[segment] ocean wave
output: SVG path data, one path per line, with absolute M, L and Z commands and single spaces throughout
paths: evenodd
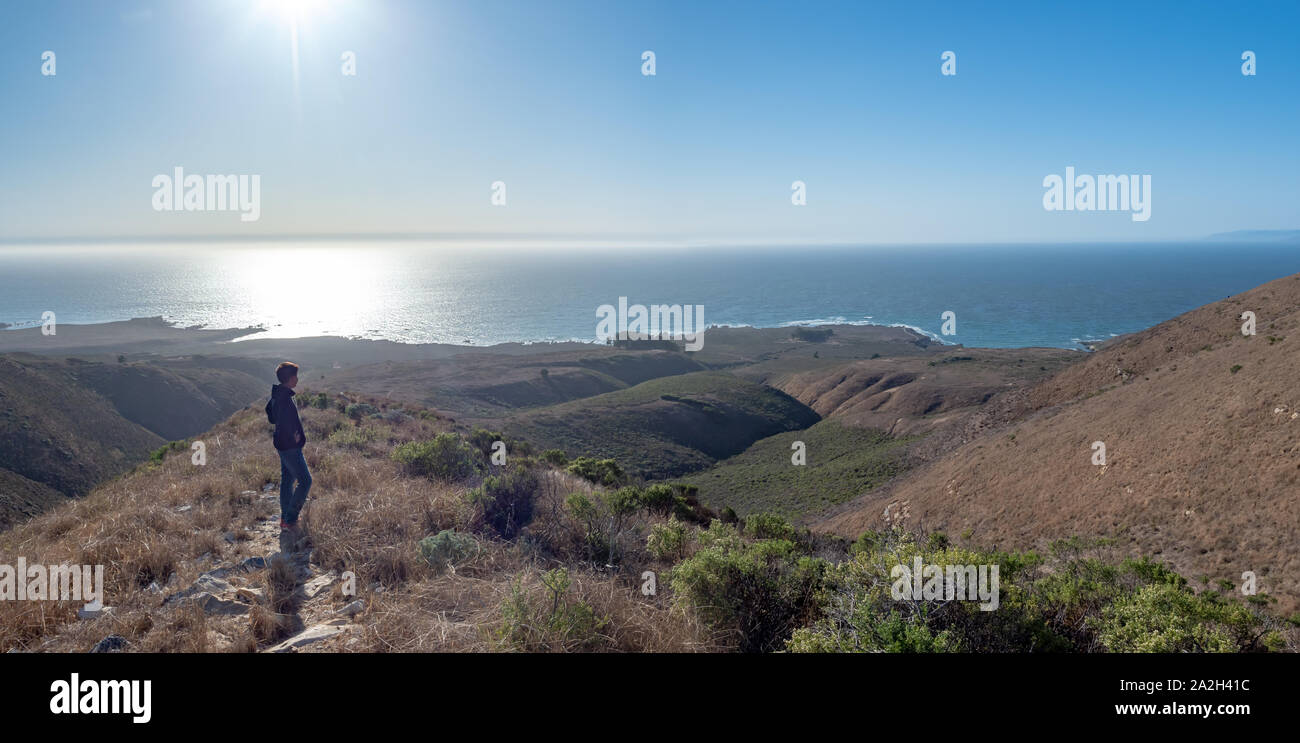
M 891 327 L 905 328 L 913 331 L 943 345 L 959 345 L 955 343 L 951 343 L 938 334 L 923 329 L 916 326 L 904 323 L 889 323 L 884 326 Z
M 843 316 L 835 316 L 828 318 L 817 318 L 809 320 L 801 320 L 781 322 L 776 327 L 816 326 L 827 325 L 855 325 L 860 326 L 872 324 L 868 315 L 866 320 L 851 321 Z
M 890 323 L 874 322 L 874 316 L 864 316 L 865 320 L 849 320 L 842 316 L 834 316 L 834 317 L 805 320 L 790 321 L 779 323 L 776 327 L 818 326 L 831 325 L 868 326 L 905 328 L 944 345 L 957 345 L 938 334 L 910 324 L 898 322 Z

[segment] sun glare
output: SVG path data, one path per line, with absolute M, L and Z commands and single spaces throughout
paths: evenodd
M 278 13 L 282 19 L 295 24 L 308 17 L 323 4 L 323 0 L 264 0 L 264 5 Z
M 258 16 L 275 18 L 287 27 L 289 39 L 289 51 L 294 89 L 295 106 L 299 99 L 299 38 L 304 28 L 326 21 L 328 13 L 335 0 L 261 0 L 256 6 Z

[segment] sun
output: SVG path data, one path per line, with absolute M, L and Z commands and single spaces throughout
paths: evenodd
M 289 40 L 289 52 L 292 68 L 295 102 L 299 95 L 299 36 L 312 27 L 330 21 L 326 17 L 337 0 L 259 0 L 256 6 L 257 16 L 277 18 L 287 29 Z
M 279 14 L 283 20 L 295 24 L 309 17 L 315 11 L 325 4 L 325 0 L 263 0 L 263 6 Z

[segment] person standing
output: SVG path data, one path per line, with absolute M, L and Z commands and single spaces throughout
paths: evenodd
M 275 426 L 273 442 L 281 461 L 280 501 L 282 530 L 296 529 L 300 513 L 306 501 L 312 480 L 303 452 L 306 439 L 296 405 L 293 399 L 295 388 L 298 382 L 298 365 L 287 361 L 279 364 L 276 370 L 277 384 L 273 385 L 270 398 L 266 407 L 267 418 Z

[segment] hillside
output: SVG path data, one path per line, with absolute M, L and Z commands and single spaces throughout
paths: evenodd
M 180 439 L 200 433 L 266 393 L 266 385 L 248 373 L 228 364 L 209 367 L 203 361 L 180 359 L 125 363 L 37 357 L 26 354 L 0 355 L 0 436 L 6 443 L 0 450 L 0 468 L 69 496 L 82 496 L 97 484 L 135 466 L 168 440 Z M 58 501 L 27 483 L 8 477 L 0 489 L 0 523 L 32 514 L 39 504 Z
M 84 495 L 98 482 L 125 471 L 143 459 L 166 440 L 125 418 L 103 397 L 77 379 L 73 364 L 0 356 L 0 437 L 6 444 L 0 448 L 0 467 L 69 495 Z
M 729 651 L 860 652 L 1009 652 L 1013 651 L 1232 652 L 1297 649 L 1297 627 L 1209 592 L 1195 597 L 1157 561 L 1118 559 L 1109 548 L 1076 543 L 1043 556 L 952 547 L 944 537 L 884 529 L 854 543 L 793 528 L 778 517 L 756 514 L 740 524 L 723 523 L 669 488 L 597 487 L 551 464 L 513 452 L 507 466 L 491 465 L 462 428 L 434 412 L 367 397 L 314 394 L 305 388 L 303 415 L 315 484 L 298 533 L 277 532 L 277 459 L 267 443 L 261 410 L 244 410 L 201 436 L 209 443 L 207 464 L 197 466 L 183 450 L 162 457 L 0 534 L 0 553 L 25 555 L 29 563 L 105 565 L 105 611 L 79 617 L 72 601 L 0 601 L 0 652 L 665 652 Z M 929 563 L 1000 564 L 1000 610 L 982 612 L 973 601 L 893 601 L 883 592 L 892 566 L 915 558 Z
M 853 498 L 887 481 L 902 470 L 901 453 L 912 440 L 905 437 L 893 438 L 875 430 L 847 426 L 828 418 L 802 430 L 782 433 L 759 440 L 742 452 L 702 471 L 680 478 L 680 482 L 698 487 L 700 501 L 717 511 L 730 506 L 741 518 L 757 513 L 773 513 L 796 521 Z M 794 465 L 792 460 L 794 442 L 802 442 L 806 457 L 804 465 Z
M 704 370 L 703 366 L 687 354 L 659 351 L 630 353 L 595 347 L 583 352 L 537 353 L 525 356 L 468 352 L 447 360 L 390 361 L 340 370 L 328 369 L 307 371 L 315 386 L 328 391 L 349 390 L 436 408 L 465 417 L 494 418 L 522 409 L 552 405 L 626 388 L 651 379 Z
M 645 551 L 647 529 L 663 520 L 633 513 L 605 543 L 618 545 L 617 556 L 591 557 L 590 530 L 566 510 L 565 497 L 576 492 L 596 498 L 595 514 L 605 508 L 591 485 L 567 473 L 524 459 L 510 469 L 491 468 L 479 454 L 465 450 L 468 474 L 451 480 L 412 472 L 389 456 L 404 443 L 427 441 L 455 427 L 431 411 L 358 396 L 315 397 L 321 404 L 302 408 L 314 483 L 300 538 L 286 538 L 277 530 L 279 463 L 265 436 L 265 420 L 260 410 L 244 410 L 206 433 L 208 464 L 196 467 L 184 450 L 147 463 L 79 498 L 0 534 L 0 553 L 25 555 L 31 564 L 103 564 L 106 568 L 106 615 L 78 620 L 74 602 L 0 601 L 0 651 L 84 652 L 98 647 L 130 652 L 365 652 L 477 650 L 588 650 L 695 651 L 719 647 L 708 631 L 671 609 L 668 597 L 644 597 L 638 589 L 644 567 L 659 569 Z M 491 511 L 472 495 L 491 473 L 527 482 L 528 515 L 519 517 L 526 530 L 518 538 L 503 539 L 494 529 Z M 363 402 L 377 410 L 372 416 L 351 417 L 342 412 L 350 404 Z M 627 568 L 620 573 L 603 567 L 611 558 Z
M 1130 554 L 1153 554 L 1202 587 L 1224 580 L 1240 586 L 1243 571 L 1254 571 L 1262 590 L 1278 599 L 1281 611 L 1294 611 L 1300 604 L 1300 402 L 1295 383 L 1300 366 L 1300 276 L 1290 276 L 1201 308 L 1115 342 L 1028 391 L 1011 421 L 992 428 L 895 482 L 829 513 L 816 528 L 849 536 L 884 524 L 887 510 L 907 514 L 907 523 L 1006 548 L 1041 547 L 1052 539 L 1081 535 L 1116 539 Z M 1243 311 L 1257 314 L 1257 335 L 1242 336 Z M 1093 441 L 1105 443 L 1106 464 L 1093 464 Z
M 0 530 L 7 529 L 15 523 L 22 521 L 64 503 L 69 497 L 54 489 L 6 469 L 0 469 Z
M 185 359 L 130 364 L 96 363 L 77 364 L 74 373 L 76 378 L 108 400 L 123 417 L 168 440 L 182 439 L 207 430 L 237 410 L 269 394 L 272 366 L 264 364 L 260 378 L 242 369 L 211 367 L 206 363 Z
M 1034 383 L 1086 357 L 1082 352 L 1054 349 L 972 349 L 939 347 L 940 352 L 921 357 L 888 357 L 853 361 L 802 372 L 774 375 L 763 380 L 813 408 L 822 417 L 835 418 L 843 424 L 876 429 L 898 435 L 924 433 L 948 423 L 1006 391 Z
M 976 349 L 931 345 L 923 353 L 845 361 L 832 355 L 793 357 L 732 369 L 733 374 L 780 389 L 813 409 L 823 420 L 807 429 L 761 439 L 742 453 L 681 479 L 699 488 L 701 501 L 715 508 L 731 507 L 742 516 L 767 510 L 801 522 L 876 488 L 910 467 L 963 440 L 1018 407 L 1027 387 L 1084 358 L 1085 353 L 1055 349 Z M 792 444 L 798 440 L 806 445 L 807 465 L 791 465 Z M 826 344 L 802 344 L 821 351 Z
M 706 467 L 719 460 L 742 452 L 755 441 L 780 432 L 806 428 L 818 420 L 817 414 L 783 392 L 720 372 L 699 372 L 652 380 L 626 389 L 519 414 L 504 421 L 505 430 L 543 449 L 561 449 L 571 455 L 585 455 L 615 459 L 629 472 L 652 479 L 674 477 Z

